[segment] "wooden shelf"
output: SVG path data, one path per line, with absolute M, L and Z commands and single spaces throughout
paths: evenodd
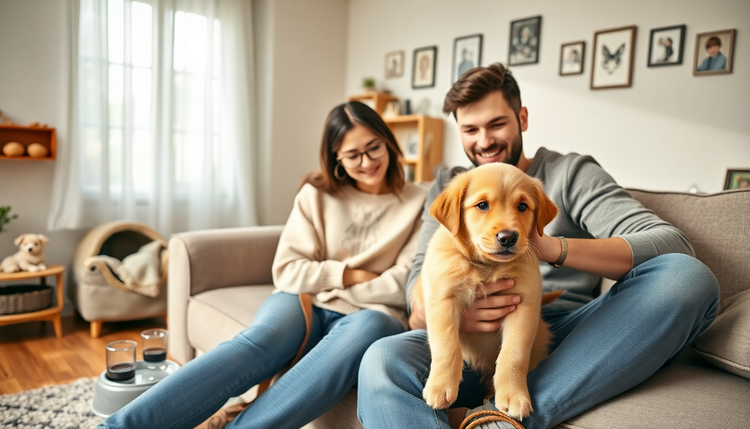
M 10 281 L 40 278 L 42 283 L 47 276 L 56 276 L 57 280 L 56 286 L 57 306 L 33 312 L 5 315 L 0 315 L 0 326 L 31 321 L 42 321 L 49 320 L 53 322 L 56 337 L 60 338 L 62 335 L 62 328 L 60 315 L 64 304 L 63 297 L 63 282 L 62 277 L 64 270 L 64 266 L 60 265 L 49 265 L 46 270 L 37 272 L 0 273 L 0 281 Z
M 9 125 L 0 125 L 0 159 L 27 160 L 56 160 L 56 132 L 55 128 L 31 126 Z M 27 153 L 21 156 L 13 157 L 5 156 L 2 152 L 2 147 L 8 142 L 19 142 L 26 148 L 32 143 L 38 143 L 46 147 L 48 152 L 45 157 L 36 158 L 30 157 Z
M 386 106 L 389 101 L 398 101 L 398 98 L 388 93 L 371 91 L 364 94 L 351 96 L 347 99 L 350 101 L 358 101 L 366 104 L 382 116 Z
M 390 128 L 400 145 L 404 154 L 403 164 L 414 167 L 414 182 L 427 182 L 434 179 L 434 170 L 442 163 L 443 155 L 443 145 L 444 123 L 442 118 L 436 118 L 424 115 L 402 115 L 383 119 Z M 416 143 L 416 148 L 408 147 Z

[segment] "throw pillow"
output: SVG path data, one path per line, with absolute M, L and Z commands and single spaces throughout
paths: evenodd
M 698 339 L 692 346 L 695 351 L 714 365 L 732 373 L 750 379 L 750 289 L 733 296 L 726 300 L 721 311 L 715 320 L 705 332 L 700 335 Z

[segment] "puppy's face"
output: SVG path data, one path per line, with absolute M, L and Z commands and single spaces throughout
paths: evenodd
M 501 262 L 509 262 L 532 250 L 530 239 L 535 228 L 541 236 L 544 228 L 557 215 L 557 208 L 544 192 L 540 181 L 530 177 L 517 168 L 503 163 L 494 163 L 484 165 L 457 176 L 431 206 L 431 214 L 444 226 L 448 229 L 459 247 L 466 250 L 465 254 L 480 262 L 494 261 Z
M 41 254 L 44 247 L 49 241 L 47 237 L 43 235 L 39 234 L 24 234 L 14 239 L 14 244 L 20 248 L 23 253 L 33 255 L 37 255 Z

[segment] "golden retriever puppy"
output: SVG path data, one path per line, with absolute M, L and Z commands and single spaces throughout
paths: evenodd
M 19 271 L 25 271 L 34 272 L 46 270 L 45 261 L 45 256 L 43 249 L 49 240 L 46 236 L 39 234 L 22 234 L 14 240 L 14 244 L 21 249 L 15 254 L 7 257 L 0 262 L 0 272 L 12 273 Z
M 530 240 L 534 228 L 543 235 L 543 229 L 557 214 L 557 208 L 544 192 L 541 181 L 528 176 L 515 166 L 492 162 L 456 176 L 430 207 L 430 213 L 441 225 L 429 243 L 419 278 L 410 297 L 413 308 L 424 307 L 432 360 L 430 374 L 423 392 L 424 399 L 434 409 L 449 407 L 457 397 L 464 359 L 482 375 L 489 387 L 494 387 L 496 408 L 519 420 L 530 415 L 532 407 L 527 385 L 527 373 L 547 356 L 550 333 L 541 316 L 543 292 L 537 258 Z M 515 310 L 504 317 L 501 329 L 491 333 L 461 333 L 459 327 L 463 311 L 478 298 L 488 295 L 483 285 L 502 279 L 515 279 L 515 286 L 501 293 L 518 295 L 522 298 Z M 563 293 L 555 292 L 544 297 L 551 301 Z

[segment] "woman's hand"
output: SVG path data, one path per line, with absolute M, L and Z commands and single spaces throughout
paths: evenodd
M 508 314 L 516 310 L 516 304 L 520 303 L 520 296 L 516 295 L 501 295 L 497 293 L 510 288 L 515 284 L 514 279 L 505 279 L 496 282 L 485 284 L 489 294 L 484 298 L 478 299 L 468 308 L 463 313 L 460 330 L 467 333 L 488 332 L 493 332 L 499 329 L 502 323 L 502 319 Z
M 347 288 L 356 284 L 363 283 L 374 279 L 380 276 L 375 273 L 366 270 L 345 268 L 343 275 L 343 284 L 345 288 Z

